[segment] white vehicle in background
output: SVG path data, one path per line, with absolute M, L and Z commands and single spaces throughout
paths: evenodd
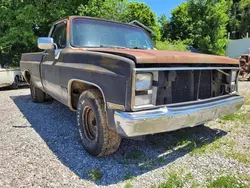
M 19 69 L 12 69 L 2 68 L 0 65 L 0 88 L 2 87 L 6 87 L 10 86 L 13 90 L 14 89 L 18 88 L 19 84 L 20 81 L 24 81 L 24 80 Z

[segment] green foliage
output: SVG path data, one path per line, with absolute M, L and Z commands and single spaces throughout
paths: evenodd
M 102 178 L 102 174 L 100 170 L 101 169 L 96 168 L 95 169 L 91 169 L 89 172 L 89 174 L 88 174 L 91 180 L 94 181 L 100 180 Z
M 144 3 L 134 2 L 129 2 L 127 5 L 127 14 L 126 16 L 127 20 L 125 21 L 129 22 L 135 20 L 137 20 L 153 30 L 155 32 L 155 36 L 152 38 L 155 40 L 160 40 L 161 38 L 160 32 L 160 28 L 158 24 L 157 25 L 157 21 L 155 13 L 151 10 L 149 6 Z
M 85 16 L 96 17 L 110 20 L 123 22 L 128 23 L 132 21 L 136 20 L 142 23 L 153 30 L 155 32 L 155 36 L 153 38 L 156 40 L 160 40 L 161 37 L 160 32 L 160 28 L 158 24 L 157 25 L 157 21 L 155 13 L 151 10 L 149 6 L 144 3 L 134 2 L 129 2 L 126 0 L 104 0 L 106 1 L 100 0 L 90 0 L 87 5 L 81 5 L 78 9 L 79 14 Z
M 196 48 L 202 51 L 201 52 L 213 54 L 224 55 L 225 51 L 225 47 L 227 43 L 227 32 L 226 27 L 228 23 L 229 19 L 228 13 L 230 6 L 228 6 L 228 1 L 224 0 L 203 0 L 205 1 L 197 0 L 188 0 L 183 3 L 172 11 L 172 16 L 169 25 L 170 31 L 170 35 L 171 39 L 178 40 L 189 40 L 192 45 Z
M 161 184 L 157 187 L 158 186 L 153 186 L 153 188 L 180 188 L 184 187 L 184 185 L 185 183 L 193 180 L 193 177 L 191 173 L 186 174 L 184 177 L 182 177 L 179 175 L 177 174 L 182 174 L 182 172 L 170 171 L 172 172 L 168 173 L 167 177 L 168 177 L 167 181 Z M 193 183 L 195 183 L 194 181 Z
M 53 1 L 45 0 L 20 1 L 8 0 L 2 0 L 0 3 L 0 64 L 14 64 L 16 67 L 19 63 L 21 53 L 37 51 L 36 42 L 38 37 L 48 35 L 52 23 L 61 18 L 72 15 L 80 15 L 96 17 L 125 22 L 129 22 L 134 20 L 138 20 L 153 30 L 155 33 L 154 40 L 161 40 L 160 30 L 155 13 L 145 3 L 132 2 L 125 0 L 64 0 Z
M 234 187 L 241 188 L 247 188 L 247 186 L 238 180 L 234 177 L 228 176 L 222 176 L 224 177 L 220 177 L 215 180 L 210 181 L 208 185 L 207 184 L 207 188 L 236 188 Z
M 246 33 L 250 31 L 250 11 L 249 13 L 250 5 L 250 0 L 233 0 L 233 3 L 231 7 L 230 14 L 230 20 L 228 24 L 228 33 L 229 31 L 231 35 L 230 36 L 231 39 L 237 39 L 241 38 L 246 37 Z
M 222 117 L 221 120 L 228 121 L 236 121 L 245 122 L 246 118 L 246 115 L 245 114 L 235 113 L 233 114 L 232 114 Z
M 174 41 L 172 42 L 168 41 L 157 41 L 155 45 L 156 49 L 161 50 L 176 51 L 188 51 L 187 49 L 187 45 L 186 45 L 181 41 Z
M 232 158 L 240 162 L 245 164 L 249 164 L 249 159 L 248 155 L 240 153 L 232 152 L 230 152 L 225 155 L 225 156 L 229 158 Z
M 125 188 L 133 188 L 133 185 L 131 183 L 127 183 L 125 186 Z
M 168 30 L 169 24 L 165 14 L 161 15 L 158 19 L 158 21 L 160 25 L 160 32 L 162 40 L 167 40 L 169 38 L 169 34 Z
M 178 174 L 173 172 L 174 173 L 170 173 L 167 181 L 159 185 L 158 188 L 180 188 L 184 186 L 184 182 L 181 177 L 178 176 Z
M 122 1 L 116 0 L 104 0 L 106 1 L 100 0 L 89 0 L 88 3 L 89 4 L 79 6 L 78 11 L 79 15 L 86 16 L 102 18 L 104 19 L 116 21 L 123 21 L 126 19 L 127 9 L 127 1 L 125 0 L 120 0 Z
M 181 4 L 172 11 L 172 17 L 168 20 L 164 14 L 158 18 L 148 5 L 144 3 L 125 0 L 60 0 L 56 1 L 42 0 L 28 0 L 24 1 L 8 0 L 0 0 L 0 64 L 10 64 L 18 66 L 21 53 L 37 51 L 36 41 L 39 36 L 47 36 L 52 23 L 61 18 L 71 15 L 80 15 L 103 18 L 127 23 L 134 20 L 138 20 L 153 30 L 156 34 L 152 37 L 156 44 L 157 48 L 163 50 L 171 50 L 186 51 L 186 44 L 191 45 L 205 53 L 224 55 L 225 49 L 227 42 L 227 32 L 231 32 L 231 38 L 244 37 L 250 30 L 250 0 L 188 0 Z
M 172 16 L 169 23 L 169 30 L 170 38 L 173 40 L 178 40 L 191 39 L 193 38 L 193 34 L 192 33 L 194 29 L 193 28 L 192 18 L 188 11 L 189 7 L 189 3 L 185 2 L 181 4 L 172 11 Z
M 79 1 L 77 0 L 52 1 L 46 0 L 32 0 L 22 1 L 6 0 L 2 0 L 0 3 L 0 60 L 1 64 L 11 64 L 18 65 L 21 53 L 36 51 L 37 50 L 36 43 L 37 37 L 42 36 L 47 36 L 50 29 L 52 23 L 61 18 L 67 16 L 76 14 L 75 8 L 79 6 L 86 3 L 86 0 Z
M 241 0 L 238 4 L 239 12 L 238 16 L 240 17 L 237 20 L 238 25 L 237 25 L 241 36 L 243 35 L 247 35 L 245 34 L 250 31 L 250 11 L 249 13 L 250 5 L 250 0 Z

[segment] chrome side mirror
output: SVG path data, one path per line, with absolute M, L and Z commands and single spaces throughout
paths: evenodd
M 38 38 L 38 48 L 41 49 L 46 50 L 50 49 L 54 49 L 54 45 L 53 38 L 49 37 L 42 37 Z

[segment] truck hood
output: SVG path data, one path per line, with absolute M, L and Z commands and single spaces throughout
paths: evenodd
M 99 48 L 93 48 L 91 49 L 85 49 L 85 50 L 112 54 L 121 56 L 129 58 L 133 60 L 138 64 L 153 64 L 151 63 L 160 64 L 201 64 L 199 63 L 206 64 L 231 64 L 238 65 L 239 61 L 235 59 L 229 58 L 224 56 L 220 56 L 203 54 L 187 52 L 168 51 L 154 50 L 149 50 L 127 49 L 121 49 Z

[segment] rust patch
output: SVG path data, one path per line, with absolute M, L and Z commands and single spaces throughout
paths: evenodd
M 101 62 L 100 60 L 101 65 L 105 65 L 103 66 L 108 67 L 115 69 L 120 68 L 120 66 L 116 64 L 120 61 L 115 61 L 109 58 L 107 58 L 103 56 L 101 56 Z
M 67 23 L 66 27 L 67 25 L 66 30 L 66 36 L 68 44 L 70 40 L 69 41 L 70 37 L 70 21 L 68 19 L 64 21 L 68 22 Z
M 237 65 L 240 63 L 235 59 L 229 58 L 224 56 L 220 56 L 203 54 L 199 54 L 188 52 L 163 51 L 157 50 L 150 50 L 128 49 L 119 49 L 99 48 L 90 48 L 92 49 L 87 49 L 85 50 L 92 51 L 101 52 L 119 55 L 122 56 L 131 58 L 137 62 L 135 63 L 142 64 L 150 64 L 154 63 L 161 64 L 226 64 Z

